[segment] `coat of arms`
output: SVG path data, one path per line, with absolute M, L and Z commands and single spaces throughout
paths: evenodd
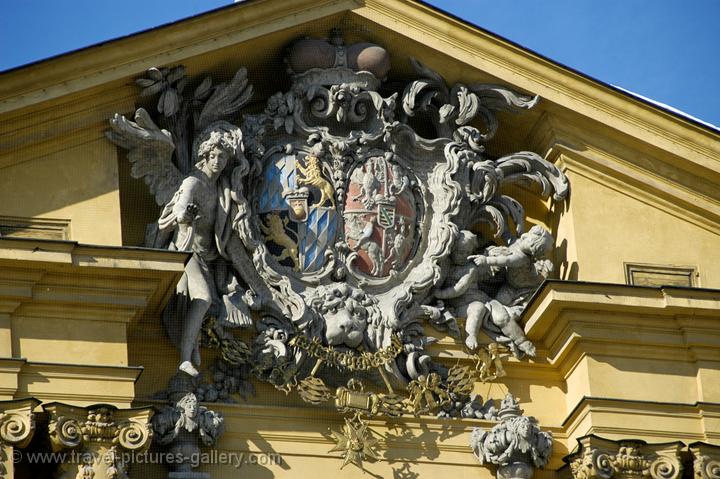
M 180 370 L 195 376 L 200 368 L 198 349 L 204 323 L 228 357 L 252 362 L 254 376 L 286 390 L 295 389 L 310 403 L 334 398 L 331 388 L 357 381 L 342 391 L 349 404 L 356 395 L 367 412 L 398 414 L 443 408 L 451 398 L 468 396 L 473 374 L 437 363 L 426 348 L 435 340 L 424 332 L 427 325 L 446 332 L 492 364 L 500 348 L 519 357 L 535 354 L 519 323 L 520 313 L 553 265 L 546 259 L 554 240 L 542 225 L 526 228 L 523 206 L 508 194 L 507 187 L 517 183 L 560 201 L 567 195 L 568 183 L 562 172 L 535 153 L 521 152 L 494 159 L 486 156 L 483 145 L 497 130 L 496 110 L 516 111 L 533 107 L 537 99 L 494 84 L 448 86 L 439 74 L 412 60 L 418 78 L 397 90 L 384 82 L 390 71 L 390 57 L 384 48 L 368 43 L 345 45 L 336 33 L 330 40 L 306 39 L 295 42 L 287 51 L 292 87 L 268 98 L 261 113 L 244 112 L 252 93 L 245 68 L 226 84 L 186 78 L 183 68 L 152 69 L 138 82 L 148 94 L 160 94 L 156 118 L 139 108 L 133 122 L 117 115 L 111 121 L 110 139 L 127 150 L 135 176 L 144 178 L 164 210 L 148 241 L 150 246 L 179 248 L 193 253 L 175 297 L 164 314 L 169 334 L 180 350 Z M 254 327 L 256 336 L 245 353 L 233 355 L 233 327 Z M 359 386 L 358 376 L 386 391 L 372 394 Z M 491 224 L 492 235 L 480 234 L 479 223 Z M 496 345 L 482 340 L 481 331 Z

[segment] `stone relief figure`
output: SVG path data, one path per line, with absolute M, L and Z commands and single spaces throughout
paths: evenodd
M 492 323 L 503 335 L 512 340 L 511 349 L 515 346 L 521 351 L 531 356 L 535 356 L 535 346 L 526 338 L 518 321 L 530 298 L 552 270 L 552 262 L 546 258 L 552 248 L 554 240 L 551 234 L 542 226 L 536 225 L 509 246 L 498 246 L 486 248 L 486 253 L 473 259 L 476 265 L 492 272 L 503 281 L 492 300 L 487 305 Z M 469 337 L 476 337 L 482 324 L 468 322 L 465 327 Z M 495 339 L 499 339 L 493 332 L 490 326 L 490 333 Z
M 552 247 L 553 239 L 549 232 L 540 226 L 534 226 L 509 246 L 489 246 L 482 255 L 472 254 L 477 250 L 478 240 L 476 235 L 466 230 L 462 231 L 451 257 L 454 264 L 450 271 L 442 289 L 435 291 L 434 296 L 442 300 L 448 300 L 457 315 L 466 318 L 466 346 L 473 351 L 478 348 L 478 333 L 483 330 L 495 340 L 507 343 L 512 351 L 534 356 L 535 348 L 525 335 L 518 321 L 530 297 L 552 269 L 552 263 L 544 258 Z M 490 296 L 495 288 L 494 297 Z M 499 287 L 492 285 L 499 282 Z
M 524 416 L 515 398 L 509 392 L 501 403 L 498 415 L 499 423 L 488 431 L 480 428 L 474 428 L 471 436 L 470 445 L 476 457 L 481 464 L 489 463 L 498 465 L 497 474 L 497 479 L 529 479 L 533 476 L 534 468 L 546 465 L 551 455 L 553 440 L 551 434 L 540 430 L 534 417 Z
M 523 206 L 512 197 L 514 184 L 545 198 L 562 201 L 568 193 L 567 178 L 556 166 L 531 151 L 496 158 L 486 155 L 484 145 L 499 127 L 495 111 L 515 112 L 533 107 L 539 99 L 495 84 L 448 85 L 440 74 L 412 59 L 416 77 L 386 97 L 384 82 L 392 65 L 387 49 L 365 41 L 346 46 L 337 30 L 327 39 L 299 39 L 286 49 L 290 88 L 267 97 L 264 107 L 244 111 L 252 92 L 243 68 L 228 82 L 214 85 L 209 78 L 187 78 L 181 66 L 151 69 L 138 82 L 145 96 L 158 94 L 157 125 L 141 107 L 132 122 L 117 114 L 110 122 L 109 139 L 127 150 L 132 177 L 144 179 L 163 211 L 147 245 L 193 252 L 175 296 L 163 315 L 169 336 L 179 349 L 181 377 L 199 373 L 198 337 L 204 321 L 207 328 L 255 324 L 251 342 L 252 375 L 287 392 L 294 389 L 312 371 L 318 381 L 334 360 L 341 375 L 353 375 L 362 364 L 363 375 L 385 383 L 391 395 L 406 388 L 411 381 L 432 377 L 433 387 L 449 392 L 455 382 L 428 346 L 438 339 L 425 332 L 426 323 L 462 341 L 456 317 L 466 317 L 467 347 L 479 350 L 479 331 L 506 344 L 518 356 L 535 354 L 518 321 L 527 301 L 551 268 L 545 259 L 553 238 L 538 226 L 525 233 Z M 478 237 L 474 232 L 482 220 L 496 227 L 492 237 Z M 231 332 L 216 335 L 230 345 Z M 421 134 L 413 128 L 424 123 Z
M 107 134 L 111 140 L 127 148 L 136 175 L 144 178 L 156 195 L 158 202 L 164 205 L 151 246 L 192 252 L 193 254 L 177 287 L 176 295 L 164 312 L 164 320 L 169 336 L 180 352 L 179 370 L 196 377 L 199 363 L 198 336 L 206 314 L 212 305 L 223 312 L 217 314 L 236 326 L 250 325 L 249 309 L 244 301 L 238 301 L 237 281 L 228 269 L 226 248 L 240 216 L 247 213 L 247 205 L 243 195 L 242 183 L 249 170 L 249 164 L 243 153 L 241 129 L 225 121 L 214 122 L 197 136 L 193 153 L 194 167 L 192 172 L 184 178 L 170 160 L 174 147 L 170 133 L 158 128 L 143 109 L 139 109 L 134 123 L 117 114 L 111 121 L 112 130 Z
M 175 232 L 170 248 L 193 252 L 177 289 L 179 297 L 177 302 L 184 301 L 190 305 L 177 305 L 177 310 L 184 310 L 185 314 L 181 316 L 169 309 L 166 319 L 170 324 L 182 323 L 179 328 L 169 327 L 170 331 L 180 329 L 179 345 L 181 362 L 179 369 L 193 376 L 199 374 L 192 363 L 199 364 L 198 337 L 205 316 L 213 302 L 220 301 L 216 283 L 222 283 L 227 274 L 226 265 L 222 260 L 224 250 L 232 230 L 230 180 L 225 168 L 231 167 L 235 181 L 242 178 L 249 170 L 248 162 L 242 154 L 242 134 L 239 128 L 224 121 L 212 125 L 199 136 L 197 142 L 195 170 L 183 181 L 174 196 L 165 206 L 158 222 L 160 232 Z
M 187 393 L 178 400 L 174 406 L 165 406 L 158 415 L 153 416 L 153 426 L 155 434 L 155 441 L 161 445 L 169 445 L 169 452 L 184 459 L 176 466 L 175 477 L 199 477 L 192 475 L 192 468 L 198 465 L 192 463 L 192 458 L 197 457 L 200 450 L 198 439 L 204 446 L 213 446 L 224 431 L 224 420 L 221 414 L 209 410 L 205 407 L 199 405 L 196 396 L 192 393 Z

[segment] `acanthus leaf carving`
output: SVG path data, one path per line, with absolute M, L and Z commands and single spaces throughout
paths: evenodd
M 60 464 L 57 471 L 57 477 L 61 479 L 74 479 L 78 477 L 105 477 L 112 478 L 127 477 L 129 465 L 125 459 L 123 454 L 144 452 L 151 445 L 153 434 L 150 422 L 153 412 L 152 408 L 120 409 L 114 406 L 103 404 L 80 407 L 59 403 L 43 404 L 43 409 L 49 414 L 48 433 L 53 452 L 73 450 L 74 454 L 64 455 L 64 463 Z
M 683 468 L 680 456 L 681 443 L 676 443 L 652 445 L 640 440 L 627 439 L 616 441 L 607 440 L 594 436 L 586 436 L 578 440 L 580 447 L 579 451 L 564 459 L 569 465 L 574 479 L 620 479 L 641 478 L 664 479 L 677 479 L 681 476 Z

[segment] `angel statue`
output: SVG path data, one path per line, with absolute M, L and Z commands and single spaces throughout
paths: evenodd
M 473 351 L 478 347 L 477 335 L 482 328 L 495 340 L 507 343 L 515 355 L 535 356 L 535 347 L 527 338 L 518 321 L 530 298 L 552 270 L 552 263 L 544 257 L 550 252 L 554 241 L 552 235 L 543 227 L 536 225 L 522 235 L 509 246 L 488 246 L 482 255 L 472 254 L 477 245 L 477 237 L 471 232 L 463 230 L 452 257 L 455 266 L 451 270 L 445 282 L 446 287 L 435 292 L 435 298 L 448 300 L 457 307 L 456 314 L 466 317 L 466 346 Z
M 180 363 L 178 369 L 192 376 L 198 376 L 196 366 L 200 365 L 199 335 L 205 317 L 212 305 L 221 310 L 219 316 L 240 318 L 237 325 L 249 326 L 249 311 L 245 302 L 227 299 L 236 297 L 237 280 L 228 267 L 227 246 L 239 217 L 247 214 L 248 205 L 243 195 L 243 181 L 249 171 L 249 164 L 243 152 L 242 133 L 240 128 L 226 121 L 216 121 L 210 124 L 195 138 L 192 154 L 193 169 L 185 179 L 171 161 L 174 145 L 171 134 L 155 125 L 145 110 L 138 109 L 134 123 L 117 114 L 110 121 L 112 129 L 107 133 L 110 140 L 127 149 L 133 176 L 143 177 L 163 209 L 157 224 L 157 229 L 148 246 L 161 247 L 193 253 L 177 286 L 175 298 L 168 304 L 163 317 L 169 336 L 180 352 Z

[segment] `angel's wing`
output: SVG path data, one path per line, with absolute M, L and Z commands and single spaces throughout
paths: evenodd
M 107 139 L 128 151 L 127 157 L 131 164 L 131 176 L 138 179 L 143 179 L 156 199 L 158 205 L 165 205 L 177 190 L 182 182 L 183 176 L 172 162 L 172 156 L 175 146 L 170 132 L 160 129 L 152 120 L 149 115 L 144 109 L 140 108 L 136 113 L 134 122 L 127 119 L 123 115 L 115 114 L 110 120 L 111 129 L 106 132 Z
M 219 120 L 227 120 L 234 115 L 244 106 L 250 101 L 253 93 L 252 85 L 249 85 L 247 77 L 247 69 L 241 68 L 229 83 L 216 86 L 212 95 L 203 108 L 196 122 L 195 130 L 199 132 L 203 131 L 212 123 Z

